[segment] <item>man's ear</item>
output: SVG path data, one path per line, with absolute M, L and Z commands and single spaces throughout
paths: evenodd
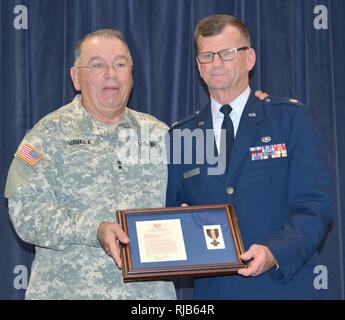
M 199 72 L 200 77 L 203 78 L 201 67 L 201 65 L 198 60 L 196 56 L 196 60 Z
M 79 78 L 80 74 L 79 73 L 79 69 L 75 67 L 71 67 L 70 69 L 70 73 L 73 84 L 76 91 L 80 91 L 80 83 Z
M 255 65 L 256 61 L 256 54 L 254 50 L 255 49 L 249 48 L 247 51 L 247 70 L 250 71 L 252 70 Z

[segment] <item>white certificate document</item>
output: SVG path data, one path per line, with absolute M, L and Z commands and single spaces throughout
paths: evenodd
M 187 258 L 181 224 L 180 219 L 173 219 L 169 220 L 138 221 L 136 221 L 136 228 L 138 240 L 140 259 L 141 263 L 155 262 L 172 261 L 187 260 Z

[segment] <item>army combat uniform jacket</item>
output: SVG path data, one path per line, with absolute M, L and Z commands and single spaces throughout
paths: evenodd
M 127 108 L 123 118 L 117 126 L 107 126 L 97 121 L 82 107 L 79 95 L 71 103 L 44 117 L 24 138 L 16 153 L 8 174 L 5 195 L 9 200 L 9 213 L 15 229 L 21 239 L 36 246 L 36 252 L 26 297 L 28 299 L 176 299 L 173 282 L 149 282 L 123 283 L 121 271 L 101 247 L 97 237 L 97 230 L 102 221 L 115 222 L 115 212 L 119 209 L 161 207 L 165 206 L 165 196 L 167 175 L 165 162 L 164 135 L 167 129 L 165 125 L 153 117 Z

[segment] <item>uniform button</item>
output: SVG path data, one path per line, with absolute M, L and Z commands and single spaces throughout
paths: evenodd
M 234 192 L 234 188 L 230 187 L 228 187 L 226 188 L 226 192 L 228 195 L 232 195 Z

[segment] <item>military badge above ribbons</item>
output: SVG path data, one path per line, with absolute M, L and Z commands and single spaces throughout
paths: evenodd
M 221 205 L 191 206 L 171 208 L 161 208 L 137 210 L 117 210 L 117 220 L 130 238 L 130 243 L 126 245 L 121 245 L 121 253 L 123 277 L 125 282 L 164 279 L 170 279 L 180 277 L 193 277 L 232 274 L 236 274 L 238 269 L 246 267 L 239 257 L 244 251 L 243 243 L 239 229 L 234 208 L 231 204 Z

